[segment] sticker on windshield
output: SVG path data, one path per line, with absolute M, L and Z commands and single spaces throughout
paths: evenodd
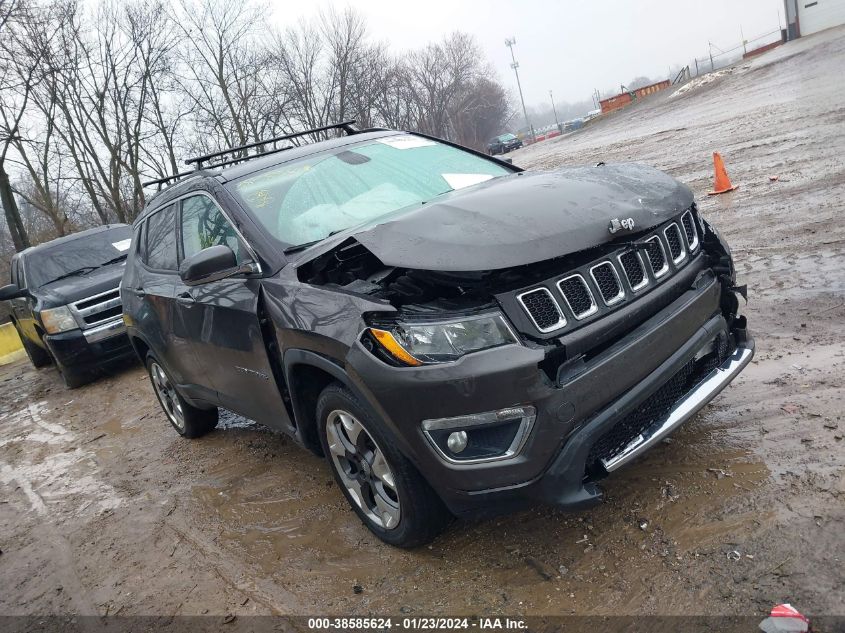
M 489 174 L 484 174 L 448 173 L 446 174 L 442 174 L 443 179 L 445 180 L 451 189 L 456 190 L 471 186 L 491 179 L 493 176 Z
M 410 135 L 401 135 L 377 139 L 377 142 L 387 145 L 396 149 L 408 149 L 435 145 L 435 142 L 421 137 Z
M 127 251 L 129 249 L 131 242 L 131 238 L 112 243 L 113 247 L 117 250 L 121 252 Z

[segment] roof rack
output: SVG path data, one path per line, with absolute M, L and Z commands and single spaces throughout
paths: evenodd
M 142 188 L 153 185 L 159 185 L 157 190 L 161 190 L 161 186 L 167 183 L 172 180 L 191 175 L 197 172 L 194 170 L 183 172 L 170 176 L 158 179 L 147 181 L 142 183 Z
M 295 133 L 284 135 L 231 148 L 188 159 L 184 161 L 186 165 L 196 164 L 195 170 L 202 169 L 202 164 L 214 158 L 264 145 L 319 132 L 335 129 L 342 129 L 348 135 L 352 135 L 358 132 L 353 126 L 356 122 L 355 120 L 348 120 L 338 123 L 319 127 Z M 247 155 L 234 158 L 224 162 L 207 166 L 216 167 L 262 156 L 284 150 L 289 148 L 275 148 L 271 151 L 259 153 L 252 156 Z

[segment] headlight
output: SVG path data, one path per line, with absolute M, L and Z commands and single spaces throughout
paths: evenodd
M 47 333 L 54 334 L 78 328 L 78 324 L 67 306 L 62 306 L 54 309 L 41 310 L 40 314 L 42 322 Z
M 453 361 L 469 353 L 518 342 L 517 338 L 500 312 L 493 312 L 484 314 L 439 321 L 429 321 L 413 323 L 401 322 L 382 328 L 372 326 L 369 331 L 379 344 L 401 363 L 412 366 Z

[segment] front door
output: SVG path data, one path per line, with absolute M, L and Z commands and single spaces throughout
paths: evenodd
M 291 429 L 291 423 L 274 377 L 258 317 L 261 280 L 241 275 L 226 279 L 190 287 L 179 282 L 176 289 L 177 305 L 186 332 L 190 334 L 194 352 L 217 392 L 222 406 L 258 422 L 284 430 Z M 199 194 L 181 200 L 180 229 L 181 255 L 183 259 L 213 245 L 225 245 L 234 250 L 239 264 L 253 260 L 249 251 L 215 201 L 207 195 Z

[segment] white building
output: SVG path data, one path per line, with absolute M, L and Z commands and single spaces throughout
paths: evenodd
M 818 32 L 828 28 L 845 24 L 845 0 L 784 0 L 787 28 L 787 36 L 790 40 Z

